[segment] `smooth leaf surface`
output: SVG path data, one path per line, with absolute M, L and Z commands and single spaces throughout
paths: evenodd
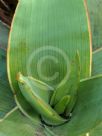
M 6 49 L 8 44 L 8 40 L 9 28 L 0 21 L 0 48 L 4 49 L 5 51 Z
M 102 121 L 102 88 L 102 76 L 98 76 L 100 77 L 94 77 L 96 78 L 89 79 L 80 83 L 80 86 L 78 94 L 78 100 L 76 104 L 75 108 L 72 114 L 72 117 L 70 121 L 64 125 L 52 129 L 54 133 L 60 136 L 75 136 L 86 135 L 92 128 L 94 132 L 94 128 L 99 126 L 95 126 L 98 124 Z M 97 132 L 96 131 L 97 136 L 99 136 Z M 92 136 L 94 136 L 93 134 Z
M 21 71 L 23 74 L 32 76 L 36 78 L 53 86 L 53 87 L 59 84 L 63 79 L 68 77 L 69 64 L 69 60 L 72 60 L 77 50 L 78 50 L 81 57 L 81 78 L 84 78 L 90 76 L 90 71 L 91 71 L 90 67 L 91 59 L 90 60 L 91 53 L 91 49 L 87 19 L 86 12 L 83 1 L 79 0 L 73 1 L 75 0 L 66 1 L 68 0 L 50 0 L 52 1 L 44 0 L 45 1 L 35 0 L 30 1 L 25 0 L 21 0 L 18 4 L 13 21 L 9 40 L 8 55 L 8 73 L 11 86 L 13 91 L 15 90 L 16 94 L 16 99 L 18 104 L 22 110 L 26 109 L 28 114 L 32 109 L 28 108 L 28 103 L 24 100 L 25 105 L 24 107 L 21 101 L 25 98 L 20 94 L 17 82 L 15 79 L 18 72 Z
M 92 70 L 92 75 L 102 74 L 102 48 L 100 48 L 100 49 L 93 52 L 93 57 Z
M 54 110 L 59 114 L 63 114 L 66 108 L 70 101 L 71 96 L 69 95 L 64 96 L 54 107 Z
M 102 0 L 87 0 L 89 13 L 90 17 L 91 26 L 92 32 L 92 41 L 93 45 L 92 43 L 93 47 L 93 50 L 100 49 L 98 48 L 102 47 L 102 14 L 101 16 L 102 10 Z
M 0 119 L 1 119 L 11 110 L 16 106 L 13 94 L 11 91 L 11 89 L 8 82 L 6 68 L 6 52 L 5 50 L 0 48 Z
M 59 124 L 57 125 L 64 123 L 66 120 L 60 117 L 57 113 L 57 112 L 54 111 L 49 104 L 49 95 L 51 91 L 50 89 L 52 89 L 51 87 L 47 87 L 49 86 L 43 83 L 45 89 L 46 86 L 47 90 L 43 90 L 42 87 L 41 89 L 37 83 L 37 79 L 35 83 L 33 78 L 31 81 L 31 78 L 29 79 L 30 78 L 23 76 L 20 72 L 17 77 L 18 82 L 20 90 L 22 94 L 29 104 L 32 106 L 34 111 L 36 110 L 39 115 L 43 118 L 44 118 L 44 122 L 46 119 L 46 123 L 53 124 L 51 125 L 55 125 Z M 41 82 L 40 83 L 39 81 L 40 85 L 42 85 Z M 45 93 L 42 93 L 43 92 Z
M 10 112 L 12 113 L 1 122 L 0 123 L 0 136 L 45 136 L 44 131 L 43 133 L 43 128 L 40 123 L 39 120 L 32 123 L 27 117 L 25 117 L 18 109 Z
M 7 74 L 6 70 L 7 72 L 6 67 L 6 56 L 7 52 L 6 51 L 8 43 L 8 38 L 9 28 L 4 24 L 2 24 L 4 23 L 0 21 L 0 79 L 5 80 L 7 80 Z
M 69 77 L 67 81 L 66 82 L 66 83 L 59 84 L 55 90 L 51 98 L 51 103 L 50 101 L 51 105 L 54 105 L 60 101 L 62 97 L 66 96 L 67 95 L 71 95 L 72 98 L 74 94 L 75 95 L 77 94 L 77 90 L 80 82 L 80 61 L 78 52 L 75 56 L 75 57 L 72 61 L 71 63 L 70 61 L 70 68 Z
M 50 98 L 54 90 L 53 88 L 43 82 L 40 81 L 35 79 L 35 78 L 27 76 L 25 76 L 20 73 L 17 74 L 17 79 L 19 86 L 19 87 L 24 88 L 25 85 L 25 88 L 29 88 L 33 91 L 31 92 L 35 94 L 34 95 L 38 97 L 39 98 L 40 98 L 47 103 L 49 103 Z
M 96 125 L 94 129 L 90 130 L 89 133 L 90 136 L 101 136 L 102 134 L 102 122 L 100 122 L 100 123 Z
M 79 136 L 87 136 L 85 135 L 94 136 L 101 136 L 102 134 L 102 122 L 98 123 L 93 129 L 89 129 L 91 130 L 85 134 Z
M 5 81 L 6 79 L 7 81 L 7 73 L 6 70 L 7 72 L 6 67 L 6 51 L 5 50 L 0 48 L 0 79 Z
M 2 81 L 0 78 L 0 119 L 2 119 L 9 111 L 10 113 L 10 109 L 11 110 L 16 106 L 13 95 L 10 88 L 9 84 L 5 81 Z

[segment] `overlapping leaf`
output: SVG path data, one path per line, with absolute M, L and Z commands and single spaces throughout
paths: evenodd
M 37 0 L 33 0 L 30 2 L 25 0 L 21 0 L 18 5 L 12 25 L 9 42 L 8 59 L 8 72 L 9 78 L 11 85 L 13 91 L 16 92 L 16 100 L 21 110 L 25 110 L 29 114 L 32 109 L 26 101 L 24 101 L 24 97 L 21 94 L 16 80 L 16 76 L 19 71 L 26 75 L 30 75 L 37 79 L 41 80 L 53 86 L 53 88 L 57 84 L 62 81 L 66 74 L 68 77 L 69 60 L 72 60 L 75 54 L 78 49 L 80 55 L 81 61 L 81 78 L 84 78 L 90 76 L 90 66 L 91 62 L 90 55 L 91 57 L 90 44 L 89 32 L 88 28 L 87 19 L 85 8 L 82 0 L 75 0 L 77 1 L 71 0 L 70 1 L 64 0 L 53 0 L 49 1 L 47 0 L 43 1 Z M 53 75 L 55 75 L 55 79 L 52 80 Z M 44 64 L 41 66 L 42 62 Z M 56 76 L 57 73 L 57 78 Z M 49 81 L 50 78 L 50 83 Z
M 102 47 L 102 19 L 101 15 L 102 11 L 102 0 L 87 0 L 89 12 L 91 25 L 92 33 L 92 38 L 93 46 L 93 50 L 100 49 L 98 48 Z
M 1 79 L 0 82 L 0 119 L 2 119 L 9 111 L 10 113 L 10 109 L 11 111 L 15 106 L 16 105 L 14 99 L 14 98 L 9 85 L 6 81 L 4 83 Z
M 101 113 L 102 115 L 101 104 L 102 99 L 101 95 L 102 91 L 101 92 L 102 88 L 101 81 L 102 83 L 102 77 L 97 77 L 99 78 L 94 78 L 90 80 L 83 81 L 81 84 L 79 91 L 79 98 L 75 108 L 73 114 L 71 121 L 67 124 L 51 130 L 50 132 L 49 128 L 45 135 L 49 136 L 57 136 L 55 135 L 64 136 L 84 136 L 88 135 L 93 136 L 100 136 L 102 135 L 102 131 L 101 130 L 102 126 L 101 124 L 102 118 Z M 40 3 L 38 0 L 39 4 L 40 5 L 36 8 L 38 16 L 35 17 L 36 21 L 34 23 L 33 18 L 33 16 L 31 19 L 32 14 L 34 10 L 31 5 L 30 5 L 30 9 L 27 9 L 26 5 L 28 4 L 29 5 L 29 3 L 22 0 L 18 8 L 17 15 L 15 19 L 13 29 L 14 37 L 11 36 L 12 41 L 13 39 L 12 45 L 17 37 L 21 39 L 15 43 L 12 51 L 14 51 L 14 54 L 12 53 L 11 52 L 10 57 L 14 57 L 13 56 L 16 52 L 17 51 L 21 51 L 20 53 L 17 52 L 17 57 L 16 55 L 17 60 L 12 60 L 10 61 L 16 62 L 15 67 L 17 66 L 18 67 L 11 76 L 15 81 L 15 75 L 18 70 L 20 70 L 26 73 L 26 70 L 23 69 L 21 65 L 26 66 L 26 61 L 30 55 L 26 54 L 25 58 L 23 58 L 28 49 L 31 55 L 34 42 L 36 44 L 35 49 L 39 46 L 45 45 L 46 42 L 48 45 L 53 43 L 51 39 L 53 39 L 52 35 L 49 35 L 49 33 L 46 33 L 47 31 L 42 32 L 41 34 L 42 36 L 42 33 L 48 36 L 48 41 L 45 40 L 47 40 L 44 36 L 40 38 L 40 33 L 39 35 L 40 30 L 45 30 L 43 29 L 45 28 L 38 24 L 40 24 L 40 19 L 43 23 L 44 27 L 44 23 L 42 18 L 39 18 L 40 13 L 41 14 L 39 9 L 43 10 L 43 8 L 44 4 L 45 4 L 45 8 L 44 11 L 46 11 L 46 7 L 48 6 L 48 8 L 52 6 L 53 6 L 53 0 L 51 6 L 49 6 L 49 2 L 48 1 L 47 5 L 44 3 Z M 41 133 L 39 134 L 39 130 L 40 126 L 36 127 L 35 123 L 32 127 L 32 123 L 18 111 L 16 111 L 8 117 L 5 121 L 0 124 L 0 135 L 3 136 L 16 136 L 16 133 L 20 135 L 20 136 L 25 135 L 36 136 L 34 135 L 42 135 L 44 134 L 41 127 Z M 94 10 L 94 14 L 91 12 L 91 20 L 93 36 L 93 46 L 94 50 L 97 48 L 101 47 L 101 21 L 100 12 L 97 10 L 100 10 L 101 4 L 101 0 L 97 1 L 93 0 L 95 1 L 88 1 L 90 5 L 88 5 L 92 7 L 94 6 L 95 8 L 90 8 L 90 12 Z M 93 75 L 101 73 L 101 50 L 100 51 L 96 51 L 93 57 L 93 72 L 92 70 Z M 17 101 L 23 101 L 19 103 L 27 102 L 22 100 L 23 99 L 22 95 L 19 95 L 20 91 L 16 94 L 20 97 L 17 97 Z M 31 114 L 32 114 L 31 108 L 30 107 L 26 105 L 27 103 L 23 105 L 25 106 L 23 108 Z M 34 29 L 34 24 L 36 24 L 39 26 L 35 29 L 39 31 L 33 32 L 30 34 L 32 30 L 32 25 Z M 27 19 L 23 18 L 23 16 L 21 15 L 25 13 L 30 17 L 30 21 Z M 72 45 L 69 45 L 68 48 L 69 49 L 68 53 L 72 53 L 71 47 L 75 43 L 72 43 Z M 18 31 L 17 30 L 19 25 L 19 28 L 21 25 L 21 30 L 23 33 L 23 29 L 25 33 L 23 34 Z M 78 30 L 76 30 L 76 26 L 69 30 L 71 31 L 72 30 L 78 32 Z M 86 55 L 87 50 L 84 55 L 81 51 L 82 56 L 89 55 L 89 54 Z M 53 42 L 56 43 L 60 46 L 57 42 L 55 38 Z M 76 4 L 72 0 L 71 5 Z M 78 16 L 74 17 L 74 12 L 73 15 L 74 19 L 79 18 L 77 17 Z M 81 61 L 86 60 L 88 60 L 84 58 L 83 57 Z M 80 2 L 78 0 L 77 3 L 81 6 Z M 32 48 L 28 47 L 28 45 L 32 45 Z M 22 9 L 22 6 L 25 6 L 25 9 Z M 21 62 L 18 56 L 19 55 L 22 61 Z M 36 0 L 34 4 L 37 5 L 37 4 Z M 51 14 L 51 11 L 47 13 Z M 49 23 L 46 29 L 49 27 Z M 55 30 L 54 32 L 55 36 L 56 36 Z M 35 39 L 33 39 L 33 36 L 35 36 Z M 64 41 L 60 42 L 64 44 Z M 28 126 L 25 126 L 27 122 Z M 7 130 L 5 130 L 5 126 L 6 126 Z M 29 127 L 30 131 L 27 131 Z M 33 1 L 30 3 L 31 4 L 33 4 Z M 74 21 L 75 25 L 76 25 L 75 20 Z M 27 30 L 25 31 L 25 26 Z M 21 12 L 22 10 L 22 14 L 20 14 Z M 83 30 L 84 33 L 84 29 L 80 29 Z M 15 33 L 16 31 L 19 33 Z M 78 36 L 76 33 L 74 34 Z M 39 38 L 40 39 L 40 40 L 38 43 Z M 17 45 L 18 43 L 20 47 Z M 23 49 L 24 53 L 22 53 Z M 13 66 L 13 62 L 11 66 Z M 86 75 L 88 74 L 86 71 Z M 89 65 L 88 66 L 87 68 L 89 68 Z M 79 25 L 81 25 L 80 22 Z M 19 64 L 19 66 L 16 65 Z M 33 117 L 35 117 L 34 114 Z M 14 26 L 16 25 L 17 27 Z M 40 28 L 38 27 L 41 26 Z M 35 41 L 36 38 L 36 43 Z M 89 60 L 88 63 L 89 64 Z
M 45 136 L 43 129 L 43 127 L 38 123 L 40 123 L 39 120 L 37 120 L 34 122 L 33 123 L 21 113 L 18 109 L 14 109 L 9 116 L 6 117 L 4 121 L 0 122 L 0 136 L 19 136 L 17 135 L 22 136 Z
M 7 46 L 8 34 L 9 29 L 2 23 L 0 21 L 0 119 L 1 119 L 5 116 L 7 116 L 5 115 L 16 106 L 13 95 L 11 91 L 11 90 L 7 77 L 6 62 L 6 50 Z
M 102 64 L 101 59 L 102 61 L 102 50 L 101 52 L 102 48 L 101 50 L 102 46 L 102 28 L 101 30 L 102 26 L 102 19 L 101 15 L 102 5 L 102 1 L 100 0 L 87 0 L 88 4 L 89 13 L 90 17 L 91 26 L 92 30 L 92 35 L 93 51 L 94 51 L 93 55 L 93 59 L 92 64 L 93 62 L 92 67 L 92 75 L 94 75 L 101 74 L 102 72 Z
M 8 42 L 8 38 L 9 28 L 0 21 L 0 49 L 3 48 L 5 50 L 7 48 Z
M 101 121 L 102 123 L 102 94 L 102 76 L 98 76 L 100 77 L 97 77 L 83 81 L 82 83 L 81 81 L 80 87 L 78 93 L 78 100 L 75 107 L 71 120 L 67 123 L 63 125 L 52 129 L 54 133 L 58 135 L 59 136 L 76 136 L 87 135 L 87 133 L 91 134 L 93 136 L 95 135 L 100 136 L 102 135 L 102 133 L 101 129 L 98 133 L 97 131 L 98 127 L 100 129 L 101 126 L 97 126 Z M 96 133 L 94 134 L 92 134 L 91 130 L 92 130 Z M 101 134 L 101 135 L 97 135 L 99 134 Z
M 9 30 L 6 25 L 4 25 L 0 20 L 0 79 L 8 80 L 7 79 L 7 74 L 6 70 L 7 72 L 6 67 L 6 52 L 8 40 L 8 36 Z
M 100 48 L 100 49 L 95 51 L 93 54 L 93 60 L 92 71 L 92 75 L 102 74 L 102 48 Z

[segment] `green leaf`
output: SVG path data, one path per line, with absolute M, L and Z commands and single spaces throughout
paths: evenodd
M 11 111 L 9 110 L 11 110 L 16 106 L 13 95 L 9 86 L 8 82 L 5 81 L 5 82 L 1 80 L 0 81 L 0 119 L 4 118 L 4 115 L 5 117 L 7 113 Z
M 93 127 L 95 128 L 90 129 L 90 130 L 87 134 L 87 135 L 92 136 L 101 136 L 102 134 L 102 121 L 98 123 L 97 124 L 97 125 Z M 79 135 L 82 136 L 86 136 L 86 134 L 82 134 L 84 135 Z
M 54 90 L 53 88 L 43 82 L 40 81 L 35 79 L 35 78 L 27 76 L 24 76 L 20 73 L 18 73 L 17 76 L 17 80 L 19 84 L 19 88 L 20 86 L 21 90 L 24 85 L 27 86 L 25 85 L 29 86 L 26 88 L 31 88 L 32 89 L 32 93 L 33 93 L 38 97 L 45 101 L 45 102 L 49 103 L 50 98 Z
M 9 32 L 9 28 L 4 24 L 0 21 L 0 50 L 1 48 L 5 50 L 6 50 L 8 43 L 8 38 Z
M 91 129 L 89 132 L 89 135 L 92 136 L 101 136 L 102 134 L 102 121 L 93 128 L 95 129 Z
M 90 78 L 92 79 L 83 80 L 80 85 L 80 87 L 78 93 L 78 100 L 74 109 L 71 120 L 67 123 L 63 125 L 52 129 L 53 133 L 57 134 L 59 136 L 78 136 L 85 135 L 93 129 L 93 131 L 102 120 L 102 74 L 101 76 Z M 97 131 L 96 133 L 97 135 L 95 136 L 99 136 Z M 92 136 L 94 136 L 93 134 Z
M 7 76 L 6 67 L 6 54 L 5 50 L 4 50 L 0 48 L 0 79 L 5 80 L 3 81 L 7 80 Z
M 93 50 L 100 49 L 98 48 L 102 47 L 102 19 L 101 15 L 102 11 L 102 1 L 100 0 L 87 0 L 89 12 L 91 25 L 92 33 L 92 38 L 93 46 Z
M 7 52 L 6 51 L 8 42 L 8 38 L 9 28 L 4 24 L 0 21 L 0 78 L 3 82 L 3 79 L 5 81 L 6 80 L 7 82 L 7 73 L 6 70 L 7 72 L 6 68 L 7 70 L 6 65 L 6 56 Z
M 78 96 L 76 96 L 78 87 L 80 82 L 80 64 L 79 60 L 79 56 L 78 52 L 75 56 L 75 57 L 71 63 L 70 66 L 70 71 L 68 81 L 67 79 L 66 83 L 62 82 L 62 84 L 59 84 L 59 85 L 55 90 L 51 98 L 51 102 L 50 103 L 52 106 L 59 102 L 61 99 L 63 97 L 69 94 L 69 96 L 70 94 L 72 99 L 73 95 L 76 97 Z
M 29 75 L 50 85 L 53 87 L 57 86 L 63 79 L 67 80 L 69 73 L 69 60 L 72 60 L 75 54 L 78 49 L 81 60 L 81 78 L 84 78 L 90 76 L 91 68 L 91 58 L 90 60 L 91 53 L 91 49 L 89 33 L 86 12 L 83 1 L 81 0 L 68 0 L 70 1 L 64 0 L 43 0 L 45 1 L 37 0 L 28 1 L 26 0 L 20 0 L 17 7 L 13 21 L 10 34 L 8 51 L 7 60 L 8 73 L 9 79 L 13 92 L 16 93 L 16 101 L 21 110 L 27 115 L 31 114 L 31 110 L 33 115 L 32 109 L 29 105 L 24 99 L 23 95 L 20 92 L 16 79 L 16 74 L 20 71 L 25 75 Z
M 8 82 L 7 78 L 6 65 L 6 54 L 5 50 L 0 48 L 0 119 L 5 118 L 3 117 L 7 115 L 6 114 L 16 106 L 13 94 L 11 91 L 11 89 Z
M 64 96 L 54 107 L 54 110 L 59 114 L 63 114 L 67 106 L 70 101 L 70 95 L 68 95 Z
M 19 136 L 17 135 L 22 136 L 45 136 L 45 134 L 44 134 L 42 125 L 41 125 L 39 120 L 37 119 L 35 119 L 36 121 L 32 123 L 29 119 L 22 114 L 18 109 L 13 109 L 15 110 L 11 111 L 9 115 L 1 122 L 0 123 L 0 136 Z
M 49 102 L 49 95 L 50 93 L 48 92 L 52 90 L 49 90 L 53 88 L 49 87 L 47 87 L 49 86 L 45 84 L 32 78 L 29 78 L 24 76 L 20 73 L 19 73 L 17 78 L 18 82 L 21 92 L 30 105 L 39 113 L 46 123 L 47 123 L 51 125 L 51 124 L 54 125 L 58 125 L 64 123 L 66 120 L 62 118 L 50 107 Z M 47 90 L 44 90 L 40 87 L 43 86 L 44 88 L 44 89 L 46 88 Z M 33 79 L 33 83 L 32 81 Z M 45 93 L 42 93 L 43 92 Z
M 99 49 L 93 52 L 93 56 L 92 69 L 92 75 L 102 74 L 102 48 Z
M 44 131 L 46 135 L 47 136 L 57 136 L 54 132 L 53 134 L 53 130 L 52 132 L 48 127 L 44 125 L 45 129 Z

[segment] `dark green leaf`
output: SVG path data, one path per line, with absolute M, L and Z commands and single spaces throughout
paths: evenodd
M 10 113 L 10 109 L 11 110 L 16 106 L 13 95 L 10 88 L 8 83 L 5 81 L 0 80 L 0 119 L 2 119 L 9 111 Z
M 9 28 L 0 21 L 0 50 L 1 48 L 5 50 L 6 50 L 8 44 L 8 40 Z

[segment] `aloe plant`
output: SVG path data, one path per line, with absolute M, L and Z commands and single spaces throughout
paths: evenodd
M 6 38 L 2 39 L 1 43 L 0 54 L 0 66 L 1 64 L 0 73 L 0 136 L 29 136 L 92 136 L 102 136 L 102 110 L 101 105 L 102 97 L 101 92 L 102 94 L 102 68 L 101 59 L 102 53 L 102 49 L 96 44 L 91 36 L 91 29 L 90 25 L 91 23 L 92 28 L 92 32 L 94 36 L 93 25 L 93 18 L 90 24 L 86 1 L 80 0 L 72 1 L 74 0 L 54 0 L 50 1 L 46 0 L 34 0 L 30 1 L 24 0 L 20 0 L 18 3 L 15 14 L 13 19 L 8 43 L 7 56 L 7 63 L 6 60 L 5 39 L 7 39 L 8 33 L 8 27 L 3 32 Z M 4 29 L 2 22 L 0 25 L 3 31 Z M 88 6 L 91 7 L 90 1 L 88 1 Z M 92 46 L 92 39 L 94 43 Z M 91 52 L 93 47 L 93 53 Z M 92 9 L 90 8 L 90 13 Z

